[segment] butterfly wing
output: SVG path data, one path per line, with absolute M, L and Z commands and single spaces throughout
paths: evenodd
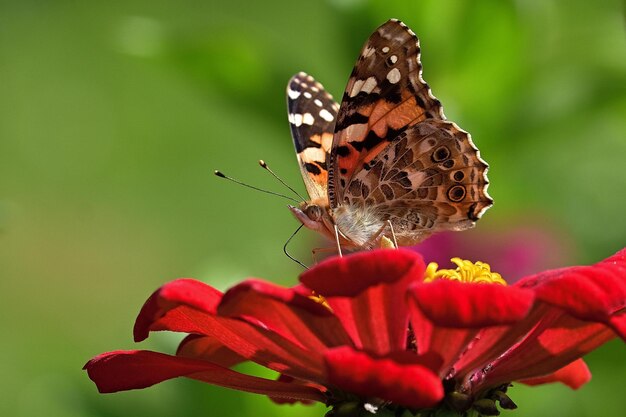
M 448 121 L 431 119 L 409 127 L 393 139 L 364 169 L 357 171 L 345 191 L 344 203 L 353 206 L 367 208 L 382 223 L 390 219 L 400 245 L 410 245 L 418 242 L 434 232 L 444 230 L 461 230 L 470 228 L 493 203 L 487 192 L 488 181 L 486 174 L 489 167 L 481 158 L 469 135 L 453 123 Z
M 291 78 L 287 88 L 288 114 L 292 136 L 301 172 L 309 197 L 313 200 L 321 198 L 326 199 L 328 175 L 327 162 L 332 143 L 335 123 L 339 107 L 330 94 L 326 92 L 321 84 L 305 73 L 301 72 Z
M 345 190 L 353 177 L 365 164 L 370 162 L 396 136 L 406 128 L 427 119 L 445 119 L 441 104 L 432 94 L 431 90 L 421 76 L 420 48 L 418 39 L 412 31 L 400 21 L 390 20 L 377 29 L 367 41 L 354 68 L 343 97 L 336 124 L 329 164 L 328 193 L 331 207 L 337 207 L 342 202 Z

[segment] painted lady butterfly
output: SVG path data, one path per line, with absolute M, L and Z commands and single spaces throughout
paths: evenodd
M 467 133 L 445 118 L 440 101 L 435 98 L 422 76 L 419 41 L 413 32 L 399 20 L 390 20 L 377 29 L 367 41 L 355 66 L 339 106 L 316 80 L 302 72 L 292 77 L 287 88 L 289 121 L 301 171 L 310 200 L 290 209 L 305 226 L 321 233 L 348 248 L 368 249 L 378 246 L 382 237 L 395 235 L 398 245 L 414 245 L 434 232 L 446 230 L 464 230 L 472 227 L 493 202 L 488 193 L 487 165 Z

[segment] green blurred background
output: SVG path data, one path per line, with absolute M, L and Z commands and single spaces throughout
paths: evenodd
M 131 342 L 131 325 L 143 301 L 159 285 L 176 277 L 193 276 L 222 288 L 251 275 L 293 284 L 300 269 L 282 254 L 282 244 L 297 225 L 282 201 L 213 178 L 215 168 L 268 189 L 281 188 L 256 165 L 261 157 L 291 183 L 303 189 L 292 149 L 285 108 L 284 87 L 291 74 L 303 70 L 315 75 L 336 97 L 340 97 L 361 45 L 375 28 L 392 16 L 403 20 L 421 37 L 425 78 L 446 107 L 446 115 L 471 133 L 490 165 L 491 193 L 497 203 L 480 222 L 479 230 L 504 230 L 542 225 L 568 247 L 572 263 L 596 262 L 623 247 L 626 240 L 626 46 L 623 3 L 609 0 L 376 1 L 356 0 L 177 1 L 17 1 L 0 3 L 0 309 L 1 339 L 0 416 L 322 416 L 324 408 L 276 406 L 264 398 L 179 379 L 140 391 L 101 396 L 80 368 L 89 357 L 107 350 L 138 348 Z M 616 340 L 587 357 L 595 379 L 577 393 L 558 385 L 535 388 L 515 387 L 510 394 L 521 407 L 510 416 L 623 416 L 626 360 L 624 345 Z M 179 337 L 160 333 L 138 347 L 173 352 Z M 291 250 L 306 262 L 316 238 L 308 231 L 296 238 Z

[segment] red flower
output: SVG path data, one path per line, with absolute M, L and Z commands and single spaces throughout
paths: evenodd
M 496 412 L 494 399 L 507 409 L 515 406 L 504 393 L 511 380 L 534 384 L 558 381 L 576 389 L 589 380 L 590 374 L 581 357 L 617 335 L 626 340 L 626 249 L 599 264 L 544 272 L 519 281 L 515 286 L 425 279 L 425 266 L 420 256 L 407 250 L 378 250 L 327 260 L 301 275 L 301 286 L 286 289 L 260 280 L 248 280 L 223 293 L 198 281 L 183 279 L 164 285 L 147 300 L 137 319 L 134 332 L 136 342 L 146 339 L 150 331 L 165 330 L 189 333 L 174 356 L 148 351 L 115 351 L 96 356 L 84 366 L 101 393 L 148 387 L 168 379 L 183 376 L 230 388 L 267 395 L 278 401 L 321 401 L 335 408 L 356 401 L 375 407 L 422 409 L 439 406 L 463 411 L 472 406 L 487 416 Z M 241 374 L 228 368 L 247 359 L 280 373 L 276 381 Z

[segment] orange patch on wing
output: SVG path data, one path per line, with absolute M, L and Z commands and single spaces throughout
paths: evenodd
M 374 121 L 373 125 L 363 124 L 352 124 L 339 133 L 341 138 L 340 142 L 349 145 L 350 152 L 348 156 L 338 157 L 337 165 L 348 172 L 340 175 L 344 178 L 351 178 L 355 170 L 359 169 L 361 164 L 370 162 L 388 145 L 388 141 L 384 140 L 388 134 L 389 127 L 396 130 L 406 126 L 415 124 L 426 119 L 424 109 L 418 105 L 414 96 L 403 93 L 403 101 L 399 104 L 383 100 L 359 108 L 358 113 L 369 117 L 370 122 Z M 371 130 L 381 139 L 380 143 L 370 149 L 358 152 L 349 142 L 362 142 Z
M 383 141 L 377 145 L 370 150 L 365 156 L 363 160 L 364 163 L 368 163 L 372 160 L 376 158 L 381 151 L 389 145 L 389 142 L 385 141 Z
M 375 122 L 371 127 L 371 129 L 378 137 L 383 138 L 386 136 L 388 126 L 386 122 L 387 114 L 391 112 L 396 105 L 384 100 L 378 101 L 370 116 L 370 120 L 374 120 Z
M 425 119 L 423 108 L 418 106 L 417 105 L 415 97 L 411 96 L 410 99 L 404 102 L 393 110 L 387 117 L 389 126 L 395 129 L 411 124 L 414 124 Z
M 332 148 L 333 134 L 331 133 L 326 132 L 326 133 L 311 136 L 310 141 L 320 145 L 321 149 L 326 153 L 329 153 L 331 148 Z
M 347 174 L 340 174 L 341 177 L 345 177 L 349 178 L 355 170 L 358 159 L 360 154 L 350 145 L 348 145 L 348 149 L 350 149 L 350 153 L 346 156 L 338 157 L 338 164 L 339 168 L 343 168 L 343 169 L 347 170 Z
M 370 128 L 380 137 L 385 137 L 389 127 L 396 130 L 408 125 L 417 123 L 425 119 L 424 114 L 424 109 L 418 106 L 414 97 L 412 95 L 410 98 L 398 105 L 387 102 L 380 104 L 375 108 L 371 118 L 378 121 Z
M 320 173 L 318 174 L 314 174 L 309 172 L 309 176 L 314 179 L 314 181 L 320 184 L 326 184 L 328 179 L 328 173 L 327 171 L 320 168 Z

